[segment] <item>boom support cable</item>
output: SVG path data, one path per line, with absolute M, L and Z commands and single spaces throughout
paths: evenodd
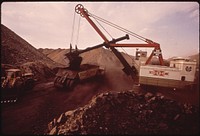
M 100 21 L 113 27 L 124 32 L 129 34 L 143 41 L 148 42 L 154 42 L 150 40 L 135 33 L 126 29 L 115 24 L 102 18 L 88 12 L 89 15 L 94 18 Z
M 112 39 L 114 39 L 108 31 L 98 22 L 96 18 L 94 18 L 95 20 L 104 30 Z

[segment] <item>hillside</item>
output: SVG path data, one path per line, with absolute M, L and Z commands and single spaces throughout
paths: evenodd
M 57 49 L 50 49 L 46 48 L 44 49 L 40 48 L 37 50 L 44 54 L 49 58 L 58 63 L 63 65 L 67 65 L 68 64 L 65 58 L 65 54 L 70 50 L 66 49 L 59 49 L 61 48 Z
M 81 54 L 80 56 L 84 58 L 83 59 L 82 64 L 88 63 L 90 64 L 94 64 L 110 69 L 116 69 L 123 68 L 123 67 L 121 63 L 118 59 L 114 54 L 113 52 L 109 50 L 102 47 L 102 48 L 95 49 Z M 69 53 L 69 49 L 49 49 L 45 48 L 45 49 L 40 48 L 39 51 L 43 53 L 48 57 L 57 62 L 61 64 L 66 65 L 68 64 L 67 58 L 66 60 L 65 55 L 68 51 Z M 128 55 L 124 53 L 122 53 L 122 54 L 127 61 L 131 66 L 133 62 L 133 57 Z
M 199 62 L 199 53 L 195 54 L 192 54 L 188 56 L 185 57 L 188 58 L 192 60 L 196 60 L 198 64 Z M 168 61 L 172 60 L 175 56 L 174 57 L 168 58 Z M 184 57 L 184 56 L 183 55 L 183 57 Z
M 189 56 L 190 59 L 195 60 L 197 61 L 197 65 L 199 68 L 199 54 L 200 53 Z
M 52 77 L 56 74 L 53 71 L 54 68 L 58 66 L 62 66 L 62 65 L 55 62 L 42 53 L 40 52 L 30 44 L 14 32 L 5 26 L 1 24 L 1 64 L 3 64 L 1 67 L 2 74 L 4 75 L 5 69 L 10 68 L 19 68 L 24 72 L 32 72 L 38 80 L 44 80 L 50 77 Z
M 53 61 L 40 52 L 30 44 L 14 32 L 2 24 L 1 25 L 1 63 L 8 64 L 16 65 L 20 65 L 24 63 L 37 61 L 39 60 L 44 63 L 51 67 L 57 66 L 58 64 Z

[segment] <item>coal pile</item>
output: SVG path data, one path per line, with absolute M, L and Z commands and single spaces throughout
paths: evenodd
M 49 58 L 55 62 L 61 64 L 65 66 L 68 66 L 69 62 L 66 58 L 65 54 L 69 52 L 69 49 L 59 49 L 61 48 L 56 49 L 52 49 L 44 48 L 46 49 L 40 48 L 37 50 L 44 54 Z
M 13 31 L 2 24 L 1 25 L 1 63 L 6 64 L 17 65 L 21 65 L 28 62 L 41 61 L 44 63 L 46 63 L 48 67 L 53 68 L 57 67 L 58 66 L 62 66 L 62 65 L 55 62 L 39 51 L 29 43 Z
M 182 134 L 199 134 L 199 109 L 193 105 L 184 103 L 180 103 L 170 99 L 165 98 L 163 95 L 159 94 L 154 95 L 151 93 L 146 93 L 130 91 L 123 91 L 121 92 L 110 92 L 104 93 L 94 96 L 90 102 L 86 105 L 77 109 L 70 111 L 65 112 L 67 113 L 62 113 L 58 119 L 54 118 L 55 119 L 48 124 L 48 134 L 62 134 L 66 135 L 77 134 L 129 134 L 133 135 L 142 134 Z

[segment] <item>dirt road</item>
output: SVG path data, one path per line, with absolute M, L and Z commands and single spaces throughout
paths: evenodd
M 17 103 L 11 104 L 7 104 L 1 105 L 2 112 L 1 117 L 1 129 L 3 134 L 43 134 L 45 129 L 47 128 L 47 124 L 55 117 L 59 116 L 63 112 L 77 108 L 77 107 L 85 105 L 94 95 L 101 92 L 101 91 L 106 89 L 99 86 L 101 82 L 97 80 L 92 81 L 89 83 L 83 83 L 74 88 L 74 90 L 61 90 L 54 88 L 53 84 L 53 80 L 45 83 L 41 83 L 36 85 L 31 91 L 26 93 Z

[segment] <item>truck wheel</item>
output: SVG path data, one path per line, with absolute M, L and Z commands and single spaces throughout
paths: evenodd
M 69 85 L 70 88 L 73 88 L 74 84 L 74 80 L 70 80 Z
M 60 81 L 61 77 L 56 77 L 54 81 L 54 85 L 56 88 L 63 88 L 63 85 L 64 84 L 60 83 Z M 61 87 L 61 86 L 62 86 L 62 87 Z
M 75 87 L 76 83 L 76 79 L 67 79 L 65 82 L 65 86 L 66 88 L 70 88 L 71 89 Z
M 58 82 L 57 81 L 59 80 L 59 77 L 55 77 L 54 82 L 54 84 Z
M 14 92 L 14 96 L 13 99 L 15 96 L 15 99 L 19 99 L 23 94 L 24 93 L 23 82 L 19 80 L 17 80 L 14 85 L 13 92 L 14 90 L 13 94 Z
M 28 79 L 25 83 L 25 89 L 30 90 L 34 87 L 34 80 L 30 79 Z
M 66 88 L 71 88 L 73 84 L 73 80 L 71 79 L 66 79 L 65 84 Z

